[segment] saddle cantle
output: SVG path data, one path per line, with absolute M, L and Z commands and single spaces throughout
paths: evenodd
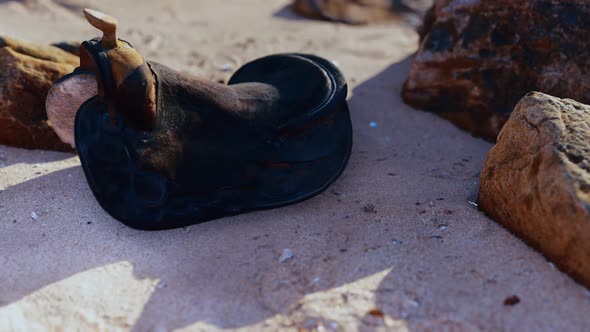
M 133 228 L 154 230 L 179 227 L 247 211 L 277 207 L 302 201 L 324 191 L 342 172 L 350 156 L 352 141 L 352 128 L 346 100 L 347 86 L 342 74 L 332 63 L 316 56 L 303 54 L 281 54 L 264 57 L 244 65 L 232 76 L 227 85 L 205 81 L 180 73 L 155 62 L 146 62 L 125 42 L 107 35 L 117 28 L 114 20 L 115 29 L 102 29 L 105 34 L 102 40 L 95 39 L 82 43 L 80 72 L 97 74 L 98 94 L 84 102 L 77 112 L 75 120 L 75 143 L 88 184 L 99 203 L 110 215 Z M 100 28 L 103 21 L 113 25 L 113 19 L 87 11 L 91 23 Z

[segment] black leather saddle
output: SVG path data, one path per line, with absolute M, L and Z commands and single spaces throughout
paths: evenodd
M 105 98 L 98 96 L 92 98 L 80 107 L 75 119 L 75 142 L 89 186 L 100 204 L 110 215 L 133 228 L 151 230 L 179 227 L 252 210 L 272 208 L 298 202 L 322 192 L 342 173 L 349 158 L 352 144 L 352 128 L 346 101 L 347 89 L 342 73 L 331 63 L 314 55 L 294 54 L 280 54 L 265 57 L 246 64 L 235 73 L 226 87 L 216 83 L 191 85 L 192 79 L 158 63 L 148 63 L 156 79 L 157 113 L 154 129 L 147 131 L 128 126 L 124 117 L 107 112 Z M 95 47 L 94 51 L 101 53 L 100 47 Z M 106 73 L 109 68 L 99 68 Z
M 88 184 L 99 203 L 110 215 L 133 228 L 151 230 L 175 228 L 253 210 L 273 208 L 302 201 L 323 191 L 342 174 L 350 155 L 352 142 L 352 128 L 346 100 L 347 87 L 341 71 L 330 62 L 316 56 L 304 54 L 279 54 L 260 58 L 239 68 L 226 85 L 186 75 L 154 62 L 146 62 L 130 45 L 116 36 L 117 20 L 103 13 L 86 9 L 84 13 L 89 22 L 104 33 L 102 40 L 97 38 L 85 42 L 80 46 L 81 65 L 72 75 L 82 72 L 96 78 L 98 94 L 82 104 L 75 115 L 74 139 Z

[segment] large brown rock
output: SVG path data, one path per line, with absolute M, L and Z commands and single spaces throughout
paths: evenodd
M 541 91 L 555 96 L 573 99 L 590 104 L 590 2 L 586 0 L 470 0 L 437 0 L 426 16 L 424 24 L 420 31 L 420 46 L 412 64 L 409 76 L 404 86 L 402 95 L 405 102 L 417 108 L 435 112 L 475 135 L 494 140 L 517 102 L 529 91 Z
M 79 58 L 56 47 L 39 45 L 6 38 L 0 38 L 0 144 L 33 149 L 41 149 L 67 151 L 72 151 L 71 147 L 60 140 L 51 127 L 45 111 L 45 99 L 48 91 L 54 81 L 71 72 L 79 63 Z
M 0 36 L 0 48 L 9 47 L 16 52 L 36 58 L 36 59 L 45 60 L 57 63 L 66 63 L 75 66 L 79 66 L 79 56 L 63 49 L 67 47 L 72 48 L 72 44 L 76 45 L 75 42 L 68 43 L 68 42 L 55 43 L 54 45 L 43 45 L 28 41 L 8 37 L 4 36 Z M 80 43 L 77 43 L 79 48 Z
M 375 23 L 398 19 L 404 16 L 414 14 L 422 15 L 432 4 L 433 0 L 294 0 L 293 9 L 298 13 L 307 17 L 351 24 L 362 24 Z
M 562 269 L 590 288 L 590 106 L 568 99 L 561 99 L 533 91 L 524 97 L 518 104 L 498 137 L 497 143 L 489 153 L 480 177 L 479 204 L 480 209 L 540 251 Z

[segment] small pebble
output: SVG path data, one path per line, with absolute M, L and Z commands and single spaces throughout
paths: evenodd
M 447 227 L 447 225 L 440 225 L 439 224 L 438 229 L 442 230 L 445 230 Z
M 414 300 L 410 299 L 409 299 L 404 303 L 406 304 L 410 307 L 414 307 L 415 308 L 420 306 L 420 303 Z
M 38 215 L 34 212 L 31 213 L 31 217 L 34 221 L 38 221 L 39 218 Z
M 520 298 L 518 296 L 514 295 L 512 295 L 504 300 L 504 302 L 503 302 L 505 306 L 513 306 L 519 303 L 520 302 Z
M 227 72 L 231 70 L 232 69 L 232 65 L 228 63 L 226 63 L 222 65 L 222 70 L 223 72 Z
M 476 207 L 478 207 L 478 204 L 474 202 L 470 201 L 468 201 L 468 203 Z
M 279 259 L 279 262 L 282 263 L 294 258 L 294 254 L 290 249 L 286 248 L 285 248 L 282 253 Z
M 374 205 L 372 204 L 367 204 L 362 208 L 363 212 L 368 213 L 377 213 L 377 211 Z
M 378 318 L 384 318 L 385 316 L 385 314 L 381 309 L 375 308 L 370 310 L 366 313 L 369 315 Z
M 371 121 L 369 124 L 370 127 L 373 128 L 377 128 L 378 126 L 377 122 Z

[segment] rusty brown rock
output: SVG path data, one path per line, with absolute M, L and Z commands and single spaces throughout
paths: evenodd
M 0 47 L 0 144 L 33 149 L 72 151 L 71 147 L 60 140 L 49 124 L 45 110 L 45 99 L 48 91 L 54 81 L 71 72 L 78 64 L 73 60 L 78 58 L 55 47 L 47 46 L 36 46 L 31 43 L 10 39 L 10 43 L 4 43 L 5 47 Z M 1 39 L 5 42 L 8 39 Z
M 478 136 L 494 141 L 516 103 L 529 91 L 539 91 L 563 98 L 570 98 L 586 103 L 590 103 L 590 25 L 590 2 L 583 0 L 476 0 L 472 1 L 452 0 L 437 0 L 434 6 L 426 15 L 424 24 L 420 30 L 420 46 L 412 64 L 409 76 L 403 88 L 402 96 L 405 102 L 414 107 L 438 113 L 460 127 Z
M 498 137 L 497 143 L 489 153 L 480 177 L 479 206 L 481 210 L 541 252 L 563 270 L 585 285 L 590 288 L 590 107 L 570 99 L 561 99 L 533 91 L 524 97 L 518 104 Z
M 414 14 L 423 14 L 432 4 L 433 0 L 295 0 L 293 4 L 293 9 L 301 15 L 312 18 L 351 24 L 362 24 L 375 23 L 399 19 L 403 16 Z
M 27 41 L 4 36 L 0 36 L 0 48 L 5 47 L 9 47 L 18 53 L 30 56 L 37 59 L 50 61 L 58 63 L 66 63 L 75 66 L 79 66 L 79 57 L 58 47 L 50 45 L 43 45 Z

